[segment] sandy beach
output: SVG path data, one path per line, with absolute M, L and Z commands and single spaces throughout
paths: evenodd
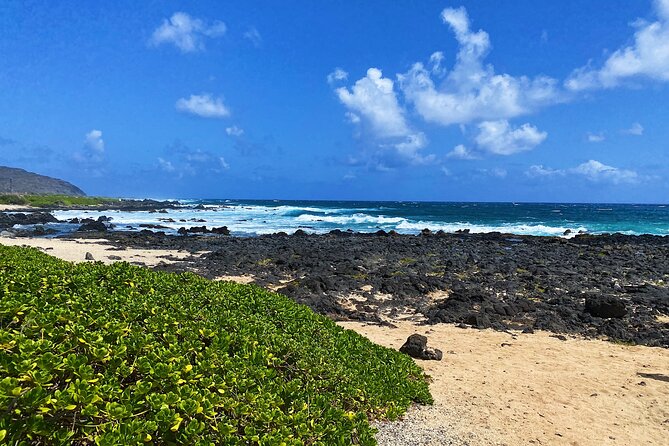
M 384 441 L 383 433 L 386 429 L 403 432 L 408 444 L 435 445 L 443 444 L 435 432 L 451 431 L 466 444 L 473 446 L 493 445 L 666 445 L 669 431 L 669 351 L 661 348 L 619 345 L 605 341 L 571 338 L 563 341 L 546 332 L 530 334 L 507 333 L 490 330 L 463 329 L 447 324 L 425 326 L 410 322 L 394 321 L 397 329 L 354 322 L 340 322 L 341 326 L 353 330 L 386 347 L 398 349 L 410 334 L 418 333 L 428 336 L 428 345 L 444 351 L 443 361 L 416 361 L 433 379 L 430 387 L 436 403 L 431 407 L 418 407 L 408 412 L 400 426 L 381 425 L 380 445 L 398 444 Z
M 67 240 L 57 239 L 14 237 L 0 237 L 0 244 L 11 246 L 28 246 L 37 248 L 49 254 L 67 261 L 76 262 L 91 261 L 86 258 L 86 254 L 90 253 L 94 261 L 100 261 L 107 264 L 119 261 L 124 261 L 135 264 L 152 267 L 161 264 L 169 264 L 178 259 L 184 260 L 192 256 L 189 252 L 174 250 L 126 248 L 117 250 L 113 245 L 108 244 L 106 239 L 71 239 Z
M 381 445 L 549 445 L 666 445 L 669 431 L 669 350 L 661 348 L 624 345 L 569 336 L 565 341 L 548 332 L 538 331 L 532 334 L 523 334 L 518 331 L 500 331 L 457 328 L 454 324 L 419 325 L 417 321 L 389 320 L 395 327 L 357 322 L 340 322 L 340 326 L 353 330 L 386 347 L 398 349 L 410 334 L 417 333 L 428 336 L 428 345 L 444 351 L 443 361 L 416 361 L 432 379 L 430 387 L 435 400 L 434 406 L 414 407 L 399 421 L 380 424 L 378 438 Z M 104 239 L 49 239 L 0 237 L 1 244 L 32 246 L 65 260 L 76 262 L 86 261 L 86 253 L 103 262 L 126 261 L 151 267 L 190 258 L 193 254 L 183 250 L 116 248 Z M 250 282 L 254 277 L 227 275 L 218 279 Z

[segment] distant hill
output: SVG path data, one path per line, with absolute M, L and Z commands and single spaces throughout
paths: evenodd
M 76 196 L 87 196 L 82 190 L 66 181 L 30 172 L 23 169 L 0 166 L 0 194 L 5 194 L 9 193 L 16 194 L 27 194 L 50 195 L 54 194 Z

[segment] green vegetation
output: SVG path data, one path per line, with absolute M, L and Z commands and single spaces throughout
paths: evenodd
M 73 265 L 28 248 L 0 247 L 0 444 L 87 444 L 296 445 L 375 444 L 368 418 L 397 417 L 413 402 L 432 402 L 422 370 L 407 356 L 376 345 L 283 296 L 252 286 L 209 281 L 193 274 L 167 274 L 120 263 L 109 265 L 94 263 Z
M 61 195 L 29 195 L 3 194 L 0 197 L 0 204 L 9 204 L 26 205 L 38 207 L 65 206 L 93 206 L 114 204 L 119 202 L 119 199 L 99 197 L 88 197 Z

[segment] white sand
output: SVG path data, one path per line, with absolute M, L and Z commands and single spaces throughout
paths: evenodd
M 351 322 L 340 323 L 343 327 L 354 330 L 379 344 L 398 349 L 413 332 L 428 336 L 428 345 L 443 350 L 443 361 L 415 361 L 434 379 L 430 386 L 435 402 L 434 406 L 411 410 L 406 417 L 416 429 L 412 444 L 442 444 L 430 440 L 429 430 L 421 433 L 420 425 L 437 430 L 447 428 L 470 445 L 568 445 L 572 446 L 617 445 L 669 445 L 669 349 L 619 345 L 604 341 L 576 339 L 561 341 L 544 332 L 512 335 L 490 330 L 461 329 L 451 325 L 420 326 L 408 321 L 396 323 L 396 329 Z
M 25 205 L 2 204 L 0 204 L 0 205 L 0 212 L 10 211 L 24 210 L 31 209 L 31 206 Z
M 81 262 L 86 261 L 85 257 L 87 252 L 91 253 L 94 259 L 108 264 L 115 261 L 140 262 L 147 266 L 153 266 L 163 263 L 173 263 L 173 261 L 163 257 L 172 256 L 182 259 L 190 257 L 190 253 L 185 251 L 150 249 L 139 249 L 129 248 L 122 250 L 117 250 L 104 239 L 81 239 L 73 240 L 15 237 L 0 237 L 0 244 L 14 246 L 29 246 L 38 248 L 51 255 L 68 261 Z M 121 257 L 114 260 L 109 257 Z

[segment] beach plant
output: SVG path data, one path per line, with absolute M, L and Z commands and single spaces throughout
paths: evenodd
M 408 356 L 379 346 L 279 294 L 272 293 L 255 286 L 210 281 L 193 274 L 169 274 L 121 263 L 107 265 L 97 262 L 77 265 L 51 257 L 34 249 L 0 246 L 0 444 L 193 445 L 298 445 L 375 444 L 369 418 L 393 418 L 405 411 L 412 402 L 432 403 L 424 373 Z
M 0 194 L 0 204 L 9 204 L 26 205 L 38 207 L 63 206 L 88 206 L 111 205 L 119 202 L 119 199 L 99 197 L 56 195 Z

